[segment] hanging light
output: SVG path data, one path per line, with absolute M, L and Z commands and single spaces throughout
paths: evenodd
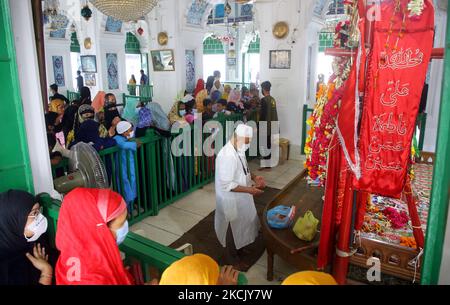
M 125 22 L 137 20 L 149 13 L 154 7 L 158 4 L 159 0 L 90 0 L 91 3 L 101 12 L 106 15 Z

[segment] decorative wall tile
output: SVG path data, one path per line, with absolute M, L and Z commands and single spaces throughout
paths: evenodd
M 51 38 L 65 38 L 66 32 L 69 22 L 68 18 L 64 15 L 59 14 L 52 18 L 51 23 L 55 29 L 55 30 L 50 31 L 50 34 L 49 34 Z
M 118 65 L 117 54 L 113 53 L 107 53 L 106 56 L 107 69 L 108 83 L 108 89 L 111 90 L 115 90 L 119 89 Z
M 63 57 L 61 56 L 52 56 L 53 65 L 54 77 L 55 82 L 58 87 L 65 87 L 64 69 L 63 62 Z
M 241 6 L 241 17 L 245 17 L 252 16 L 253 5 L 251 4 L 245 4 Z
M 187 50 L 185 51 L 186 63 L 186 90 L 189 92 L 193 92 L 195 89 L 196 84 L 195 75 L 195 51 L 193 50 Z
M 187 18 L 187 22 L 188 24 L 193 25 L 200 26 L 204 15 L 207 8 L 209 4 L 207 1 L 201 1 L 193 0 L 188 12 Z
M 107 19 L 105 29 L 106 32 L 120 33 L 122 28 L 122 21 L 116 19 L 112 17 L 108 16 Z

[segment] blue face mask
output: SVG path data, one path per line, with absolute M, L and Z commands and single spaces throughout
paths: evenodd
M 126 220 L 122 227 L 116 230 L 116 241 L 119 246 L 125 239 L 129 231 L 128 222 L 127 220 Z
M 182 115 L 182 117 L 186 114 L 186 110 L 180 110 L 179 113 L 181 117 Z

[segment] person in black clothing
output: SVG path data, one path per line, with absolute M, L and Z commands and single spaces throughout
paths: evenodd
M 69 145 L 69 148 L 76 144 L 80 142 L 89 143 L 93 143 L 93 147 L 98 151 L 117 145 L 116 144 L 115 140 L 109 137 L 105 138 L 101 138 L 99 132 L 100 124 L 94 120 L 95 112 L 93 107 L 85 104 L 80 106 L 78 110 L 78 115 L 74 130 L 75 134 L 75 141 Z
M 211 95 L 211 91 L 214 85 L 215 78 L 213 77 L 215 76 L 209 76 L 207 79 L 207 81 L 205 87 L 209 95 L 210 93 Z
M 202 118 L 203 124 L 207 121 L 212 119 L 213 118 L 215 113 L 214 112 L 212 109 L 213 103 L 211 99 L 207 98 L 203 101 L 204 108 L 204 112 L 202 114 Z
M 54 100 L 55 99 L 60 99 L 64 101 L 67 106 L 70 102 L 64 95 L 58 93 L 58 86 L 56 84 L 52 84 L 51 86 L 50 84 L 50 95 L 51 93 L 50 101 Z
M 47 133 L 49 133 L 55 135 L 58 133 L 63 130 L 63 125 L 61 119 L 62 116 L 55 112 L 48 112 L 45 116 L 45 120 Z
M 64 134 L 65 139 L 67 139 L 67 137 L 70 131 L 74 128 L 74 124 L 78 109 L 81 103 L 81 101 L 79 100 L 75 100 L 71 102 L 71 103 L 66 109 L 63 116 L 62 121 L 62 130 Z
M 36 198 L 32 195 L 26 192 L 17 190 L 9 190 L 0 194 L 0 285 L 31 285 L 36 284 L 51 285 L 53 276 L 53 268 L 48 262 L 48 246 L 47 237 L 45 233 L 47 229 L 47 219 L 41 214 L 41 210 Z M 54 257 L 50 254 L 52 262 Z M 45 247 L 40 247 L 42 243 Z
M 81 92 L 81 90 L 84 86 L 84 80 L 82 76 L 81 77 L 81 72 L 79 71 L 77 71 L 77 86 L 78 92 Z
M 92 104 L 91 95 L 90 89 L 87 87 L 82 87 L 80 91 L 80 95 L 81 105 L 86 104 L 90 105 Z
M 117 108 L 117 104 L 115 95 L 111 93 L 109 93 L 105 95 L 104 112 L 104 125 L 107 130 L 110 130 L 113 126 L 115 129 L 114 123 L 112 122 L 117 121 L 117 116 L 121 121 L 122 119 L 119 112 Z

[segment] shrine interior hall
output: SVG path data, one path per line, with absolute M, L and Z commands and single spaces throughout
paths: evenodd
M 136 284 L 170 285 L 301 285 L 305 284 L 342 285 L 450 285 L 450 77 L 448 0 L 130 0 L 0 0 L 0 120 L 4 138 L 0 154 L 0 285 Z M 75 257 L 84 270 L 73 279 L 69 275 L 70 260 Z

